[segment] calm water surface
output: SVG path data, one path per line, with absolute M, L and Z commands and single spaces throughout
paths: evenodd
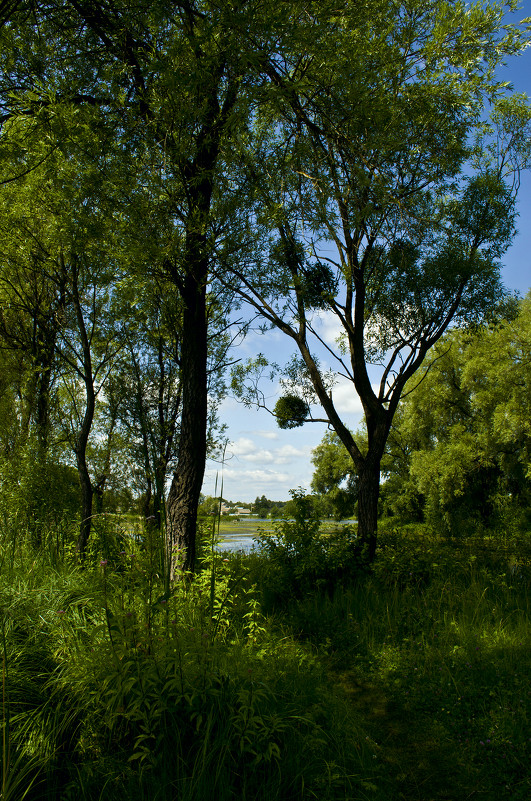
M 227 524 L 223 523 L 220 533 L 221 541 L 217 546 L 218 551 L 231 552 L 242 551 L 249 552 L 255 544 L 255 538 L 259 530 L 271 530 L 272 520 L 254 518 L 253 519 L 230 522 Z
M 220 533 L 221 541 L 216 547 L 219 551 L 226 552 L 235 552 L 239 551 L 248 552 L 252 550 L 256 543 L 256 537 L 259 531 L 271 531 L 274 521 L 270 519 L 263 519 L 253 518 L 251 519 L 243 519 L 239 521 L 233 521 L 223 522 Z M 352 524 L 354 520 L 343 520 L 339 524 Z

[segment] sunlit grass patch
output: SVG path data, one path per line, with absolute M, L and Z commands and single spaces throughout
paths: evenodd
M 67 558 L 50 570 L 47 558 L 16 561 L 0 575 L 0 593 L 4 626 L 7 712 L 3 722 L 21 781 L 38 780 L 38 799 L 106 799 L 207 801 L 211 799 L 362 799 L 375 774 L 362 720 L 347 708 L 339 688 L 330 685 L 328 672 L 311 648 L 271 625 L 259 608 L 259 595 L 244 559 L 206 553 L 203 568 L 193 582 L 179 581 L 168 589 L 159 553 L 131 538 L 124 547 L 107 558 L 98 551 L 88 555 L 83 571 Z

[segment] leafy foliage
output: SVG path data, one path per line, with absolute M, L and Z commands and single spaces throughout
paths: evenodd
M 312 451 L 312 462 L 316 468 L 312 480 L 312 490 L 322 496 L 327 510 L 338 520 L 349 517 L 353 514 L 357 498 L 357 478 L 352 460 L 334 433 L 327 433 L 320 444 Z
M 422 367 L 425 357 L 452 324 L 463 325 L 485 322 L 502 294 L 499 259 L 508 248 L 514 231 L 518 171 L 529 162 L 530 107 L 523 97 L 504 95 L 494 77 L 498 61 L 524 44 L 515 30 L 502 27 L 502 8 L 493 2 L 470 11 L 463 3 L 415 2 L 402 9 L 384 0 L 371 4 L 322 4 L 309 19 L 290 31 L 290 55 L 271 62 L 266 69 L 275 103 L 261 106 L 245 149 L 247 181 L 257 188 L 246 211 L 247 230 L 256 231 L 251 268 L 243 271 L 237 258 L 226 257 L 228 277 L 221 278 L 270 325 L 274 326 L 297 346 L 306 376 L 292 387 L 305 391 L 309 385 L 327 420 L 351 459 L 358 477 L 358 527 L 370 560 L 376 551 L 379 474 L 391 425 L 407 382 Z M 344 422 L 331 388 L 338 376 L 349 381 L 363 404 L 368 448 L 364 452 Z M 339 332 L 334 345 L 323 337 L 322 312 Z M 280 425 L 299 425 L 305 418 L 299 414 L 280 413 Z M 331 373 L 318 362 L 323 347 L 332 366 Z M 382 373 L 377 389 L 370 379 L 375 364 Z M 484 121 L 487 105 L 493 109 L 490 120 Z
M 457 801 L 471 792 L 482 792 L 486 798 L 514 796 L 523 801 L 531 789 L 527 765 L 529 757 L 528 719 L 531 702 L 531 686 L 528 678 L 530 633 L 527 621 L 529 606 L 530 537 L 465 537 L 458 543 L 434 537 L 424 524 L 397 529 L 382 526 L 381 544 L 371 573 L 346 587 L 342 584 L 334 595 L 310 595 L 285 606 L 285 624 L 305 638 L 332 664 L 332 677 L 344 691 L 352 712 L 362 714 L 367 722 L 373 762 L 380 769 L 371 781 L 373 797 L 384 800 L 402 795 L 414 799 L 442 796 Z
M 258 537 L 259 551 L 267 558 L 264 564 L 264 572 L 260 580 L 263 589 L 266 605 L 275 605 L 291 597 L 302 597 L 318 590 L 332 590 L 338 580 L 354 570 L 353 545 L 355 538 L 353 527 L 343 526 L 334 531 L 332 535 L 321 532 L 321 521 L 320 510 L 315 497 L 307 495 L 304 489 L 291 490 L 292 501 L 288 502 L 284 518 L 273 523 L 273 532 L 264 532 Z
M 520 302 L 517 315 L 474 331 L 454 331 L 437 346 L 428 364 L 428 372 L 408 396 L 396 426 L 395 441 L 407 447 L 407 456 L 400 461 L 398 448 L 389 460 L 391 487 L 384 494 L 390 507 L 396 507 L 404 493 L 404 484 L 424 500 L 426 518 L 436 530 L 458 536 L 459 532 L 473 528 L 508 530 L 529 527 L 528 513 L 530 496 L 528 406 L 530 378 L 528 357 L 530 340 L 529 314 L 530 296 Z
M 233 799 L 305 798 L 308 791 L 331 801 L 357 788 L 365 756 L 353 744 L 364 740 L 357 722 L 348 719 L 321 666 L 291 638 L 279 638 L 260 610 L 257 588 L 251 583 L 249 571 L 242 559 L 228 559 L 204 547 L 202 569 L 192 582 L 178 582 L 169 593 L 164 578 L 163 539 L 137 527 L 135 539 L 115 537 L 122 550 L 112 549 L 109 529 L 106 556 L 88 550 L 84 571 L 72 565 L 68 549 L 58 553 L 51 548 L 52 536 L 44 536 L 40 559 L 30 553 L 27 538 L 2 543 L 14 558 L 0 563 L 0 619 L 3 648 L 3 725 L 4 738 L 3 793 L 13 801 L 34 784 L 31 797 L 100 799 L 104 786 L 107 799 L 145 799 L 156 785 L 161 799 Z
M 301 398 L 295 395 L 284 395 L 275 403 L 274 412 L 279 427 L 283 429 L 289 429 L 302 426 L 309 414 L 309 408 L 307 403 Z

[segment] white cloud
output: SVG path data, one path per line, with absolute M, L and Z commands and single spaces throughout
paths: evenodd
M 293 473 L 267 468 L 246 468 L 232 467 L 230 463 L 225 465 L 223 473 L 224 496 L 233 500 L 252 501 L 256 497 L 264 494 L 274 500 L 282 500 L 288 498 L 288 490 L 294 483 Z M 207 469 L 203 491 L 207 494 L 213 490 L 209 488 L 214 486 L 215 474 Z
M 336 314 L 330 311 L 323 311 L 319 313 L 319 318 L 314 320 L 313 323 L 316 330 L 326 343 L 328 345 L 337 352 L 337 341 L 340 335 L 344 333 L 344 329 Z
M 239 408 L 242 408 L 243 404 L 242 404 L 233 397 L 228 395 L 222 399 L 218 410 L 221 415 L 228 412 L 233 411 Z
M 339 377 L 336 384 L 332 387 L 332 398 L 335 406 L 338 413 L 346 413 L 359 414 L 363 412 L 361 401 L 355 389 L 353 382 L 343 377 Z
M 229 458 L 232 456 L 247 462 L 270 463 L 274 461 L 273 453 L 269 450 L 258 447 L 255 442 L 247 437 L 241 437 L 227 447 L 227 455 Z
M 290 488 L 301 485 L 309 488 L 313 471 L 311 460 L 311 452 L 323 434 L 319 426 L 319 431 L 310 426 L 307 431 L 302 429 L 291 432 L 279 432 L 280 444 L 273 443 L 269 438 L 263 439 L 263 430 L 257 433 L 242 432 L 228 448 L 223 468 L 218 464 L 209 464 L 206 471 L 203 492 L 207 494 L 213 494 L 217 476 L 218 484 L 223 475 L 224 496 L 232 500 L 251 501 L 263 494 L 274 500 L 288 500 Z M 260 445 L 268 439 L 269 447 L 264 448 Z
M 290 464 L 300 458 L 309 457 L 309 448 L 297 448 L 289 444 L 273 449 L 265 449 L 258 446 L 253 440 L 248 437 L 241 437 L 227 447 L 227 456 L 248 462 L 279 465 Z
M 258 430 L 260 431 L 252 432 L 257 436 L 259 436 L 267 439 L 274 440 L 278 440 L 279 436 L 278 432 L 274 431 Z
M 344 377 L 338 376 L 332 390 L 332 398 L 336 409 L 339 414 L 350 414 L 363 415 L 363 406 L 352 381 Z M 378 395 L 379 389 L 379 383 L 372 383 L 371 386 L 376 395 Z
M 252 483 L 256 482 L 259 484 L 264 483 L 270 485 L 279 484 L 283 484 L 291 479 L 291 475 L 289 473 L 266 469 L 233 469 L 230 467 L 226 467 L 224 473 L 224 477 L 226 481 L 233 479 L 237 479 L 238 483 Z
M 296 448 L 290 445 L 284 445 L 276 451 L 275 464 L 290 464 L 295 460 L 301 458 L 309 458 L 311 448 Z
M 256 451 L 256 446 L 252 439 L 245 437 L 240 437 L 235 441 L 230 443 L 226 451 L 236 456 L 246 456 Z

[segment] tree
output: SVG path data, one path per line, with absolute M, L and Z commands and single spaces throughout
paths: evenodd
M 228 260 L 242 299 L 271 325 L 281 330 L 298 349 L 298 369 L 288 375 L 288 394 L 307 400 L 308 387 L 352 460 L 358 483 L 358 546 L 371 560 L 375 555 L 381 462 L 394 416 L 406 384 L 421 367 L 429 351 L 452 324 L 471 324 L 487 316 L 500 295 L 499 262 L 513 235 L 518 171 L 528 160 L 530 113 L 524 97 L 506 98 L 493 74 L 498 63 L 524 46 L 524 36 L 503 25 L 503 8 L 497 4 L 469 8 L 463 3 L 420 0 L 399 6 L 383 0 L 369 4 L 322 4 L 311 19 L 311 31 L 300 26 L 289 56 L 263 66 L 272 84 L 271 100 L 254 127 L 253 153 L 246 153 L 248 182 L 254 182 L 256 198 L 248 228 L 257 220 L 260 233 L 253 271 Z M 363 404 L 368 448 L 363 452 L 340 416 L 333 397 L 333 382 L 340 376 L 349 381 Z M 320 323 L 324 314 L 340 331 L 335 345 L 324 340 Z M 335 364 L 331 375 L 319 365 L 323 354 Z M 493 104 L 491 122 L 484 123 L 485 104 Z M 302 423 L 298 412 L 292 425 Z
M 130 462 L 134 465 L 135 487 L 143 499 L 143 510 L 145 519 L 160 529 L 163 521 L 165 489 L 169 471 L 175 467 L 175 447 L 178 440 L 181 399 L 180 347 L 182 317 L 178 297 L 173 293 L 171 284 L 157 278 L 140 280 L 133 270 L 122 283 L 121 294 L 124 307 L 124 335 L 126 346 L 121 354 L 120 367 L 114 379 L 119 421 L 129 445 Z
M 96 412 L 97 397 L 102 391 L 112 368 L 113 361 L 122 346 L 115 324 L 109 282 L 109 274 L 103 276 L 100 269 L 95 268 L 86 252 L 81 256 L 74 250 L 70 253 L 68 266 L 62 252 L 59 256 L 64 272 L 68 272 L 70 278 L 71 300 L 69 312 L 58 349 L 59 357 L 69 369 L 62 374 L 63 384 L 69 399 L 68 427 L 65 433 L 75 455 L 82 496 L 81 525 L 77 545 L 78 554 L 83 560 L 91 531 L 93 501 L 95 485 L 92 479 L 87 458 L 90 437 Z
M 114 218 L 125 219 L 138 250 L 147 249 L 152 259 L 149 270 L 164 274 L 182 301 L 180 430 L 175 471 L 167 503 L 169 548 L 180 547 L 184 569 L 194 570 L 196 517 L 208 443 L 208 354 L 210 313 L 209 286 L 216 241 L 225 235 L 227 164 L 231 159 L 231 144 L 247 101 L 243 99 L 251 62 L 247 32 L 257 10 L 257 3 L 213 4 L 194 0 L 169 8 L 163 3 L 88 2 L 35 4 L 34 12 L 17 31 L 8 25 L 3 37 L 12 50 L 18 48 L 19 60 L 6 66 L 6 79 L 0 89 L 4 127 L 28 120 L 28 128 L 51 129 L 53 146 L 76 141 L 75 119 L 101 134 L 101 146 L 88 153 L 83 149 L 83 169 L 99 169 L 116 182 Z M 264 48 L 255 24 L 256 37 L 252 48 Z M 131 225 L 141 220 L 136 231 Z
M 170 282 L 181 303 L 181 418 L 175 470 L 167 504 L 169 548 L 180 547 L 185 570 L 194 568 L 196 515 L 208 443 L 208 344 L 212 294 L 239 289 L 242 298 L 295 342 L 302 367 L 290 374 L 303 377 L 353 461 L 359 478 L 359 541 L 374 555 L 380 460 L 403 387 L 451 322 L 480 318 L 498 291 L 496 262 L 511 236 L 515 188 L 506 183 L 526 143 L 527 106 L 502 100 L 492 72 L 503 56 L 520 51 L 524 40 L 512 28 L 501 29 L 501 8 L 416 0 L 398 6 L 390 0 L 276 4 L 244 0 L 233 3 L 193 0 L 169 7 L 163 2 L 55 2 L 10 5 L 2 31 L 0 100 L 1 148 L 8 166 L 3 185 L 13 185 L 60 150 L 78 170 L 74 183 L 91 179 L 93 208 L 102 208 L 140 264 L 139 275 L 160 275 Z M 317 317 L 324 312 L 335 316 L 343 331 L 341 351 L 327 350 L 363 400 L 369 447 L 363 454 L 337 412 L 332 387 L 309 340 L 319 333 Z M 293 401 L 301 389 L 288 377 L 289 400 L 280 411 L 285 426 L 302 424 L 306 407 Z M 488 132 L 480 122 L 483 99 L 494 102 L 499 152 L 488 151 Z M 380 389 L 371 386 L 370 365 L 381 363 Z
M 531 499 L 531 436 L 529 403 L 531 376 L 531 296 L 520 302 L 517 315 L 471 332 L 458 330 L 446 335 L 435 347 L 428 360 L 428 372 L 423 380 L 412 382 L 405 400 L 397 434 L 401 440 L 416 443 L 410 453 L 407 479 L 425 499 L 426 520 L 435 528 L 448 535 L 460 535 L 477 527 L 494 528 L 502 523 L 505 529 L 519 525 L 529 514 Z M 394 492 L 399 500 L 402 493 L 400 486 L 395 486 Z
M 312 451 L 312 462 L 316 468 L 312 478 L 311 489 L 322 497 L 328 513 L 339 520 L 353 515 L 357 497 L 357 478 L 352 460 L 335 434 L 328 431 L 321 443 Z
M 261 518 L 267 518 L 270 511 L 273 506 L 273 501 L 267 499 L 265 495 L 260 496 L 262 497 L 257 496 L 252 506 L 252 513 L 256 515 Z
M 38 445 L 37 460 L 45 460 L 49 442 L 50 424 L 50 412 L 56 363 L 56 348 L 67 298 L 66 278 L 50 251 L 50 229 L 52 224 L 44 177 L 33 172 L 17 185 L 5 186 L 0 194 L 0 226 L 3 242 L 2 263 L 0 269 L 0 335 L 3 347 L 17 354 L 20 366 L 25 365 L 26 378 L 22 392 L 25 408 L 22 412 L 22 428 L 27 438 L 33 424 Z
M 49 474 L 54 472 L 48 462 L 51 426 L 51 401 L 53 388 L 57 399 L 59 377 L 68 389 L 72 403 L 62 418 L 71 420 L 70 439 L 76 459 L 81 491 L 81 527 L 77 550 L 83 555 L 91 527 L 93 489 L 86 457 L 89 438 L 95 412 L 96 380 L 98 373 L 108 368 L 108 357 L 113 348 L 113 337 L 109 320 L 102 331 L 102 308 L 109 305 L 109 272 L 104 283 L 102 269 L 88 277 L 90 256 L 103 263 L 101 250 L 95 255 L 94 237 L 103 235 L 102 229 L 92 219 L 91 207 L 84 208 L 83 186 L 80 181 L 68 196 L 56 190 L 69 173 L 69 166 L 62 158 L 55 158 L 46 168 L 36 167 L 15 184 L 4 187 L 1 197 L 3 207 L 4 249 L 0 284 L 4 305 L 0 317 L 0 327 L 4 344 L 29 360 L 25 419 L 26 439 L 31 443 L 30 428 L 33 423 L 36 441 L 33 457 L 35 477 L 35 513 L 39 518 L 44 494 L 49 492 Z M 83 382 L 84 393 L 80 392 L 79 379 Z M 39 531 L 34 544 L 39 544 Z M 57 425 L 53 437 L 57 441 Z
M 202 501 L 199 506 L 199 511 L 200 515 L 207 516 L 215 516 L 217 517 L 220 513 L 220 508 L 222 500 L 218 497 L 206 496 Z

